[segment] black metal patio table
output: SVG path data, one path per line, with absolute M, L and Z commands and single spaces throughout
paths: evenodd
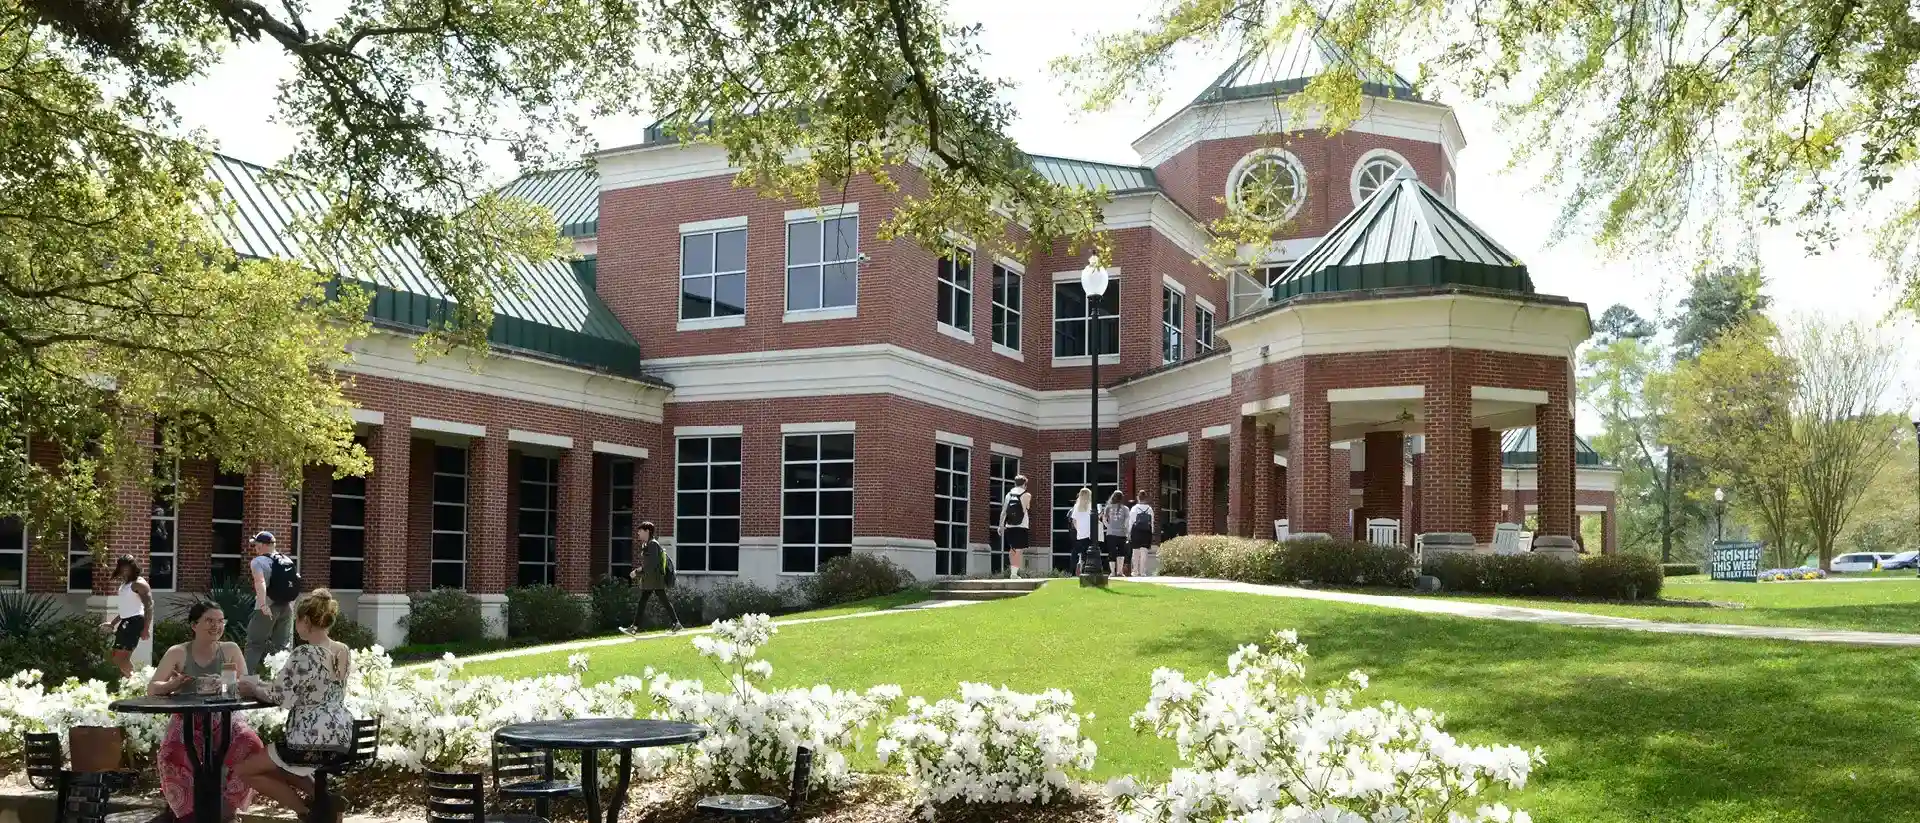
M 495 733 L 496 740 L 526 749 L 571 750 L 580 752 L 583 799 L 587 810 L 588 823 L 617 823 L 630 785 L 632 766 L 632 752 L 636 749 L 690 744 L 702 740 L 708 733 L 706 729 L 689 723 L 647 719 L 615 718 L 582 718 L 519 723 L 503 727 Z M 603 815 L 599 797 L 598 753 L 603 750 L 618 750 L 619 770 L 613 796 Z
M 193 823 L 221 823 L 223 815 L 224 762 L 231 744 L 232 712 L 270 707 L 268 703 L 246 698 L 220 698 L 202 695 L 140 696 L 116 701 L 108 706 L 114 712 L 129 714 L 171 714 L 180 716 L 183 722 L 183 741 L 193 773 Z M 201 745 L 195 746 L 196 726 L 203 727 L 197 735 Z

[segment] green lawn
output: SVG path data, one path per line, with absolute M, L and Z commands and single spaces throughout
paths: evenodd
M 1475 595 L 1446 595 L 1470 601 L 1587 613 L 1659 621 L 1826 628 L 1889 632 L 1920 632 L 1920 581 L 1735 583 L 1710 581 L 1702 577 L 1668 578 L 1662 595 L 1666 599 L 1744 604 L 1745 608 L 1705 608 L 1696 606 L 1603 604 L 1545 598 L 1503 597 Z
M 1026 598 L 969 607 L 787 628 L 764 651 L 783 686 L 824 682 L 851 689 L 889 681 L 928 698 L 949 695 L 962 678 L 1034 691 L 1052 686 L 1069 688 L 1096 717 L 1087 730 L 1102 745 L 1098 774 L 1164 775 L 1175 762 L 1171 745 L 1134 735 L 1126 718 L 1144 703 L 1155 666 L 1221 671 L 1232 650 L 1277 628 L 1297 628 L 1312 648 L 1316 678 L 1331 680 L 1356 667 L 1373 675 L 1370 695 L 1445 711 L 1449 729 L 1468 740 L 1543 747 L 1550 763 L 1515 801 L 1541 821 L 1703 823 L 1860 823 L 1915 819 L 1920 787 L 1920 724 L 1914 723 L 1913 695 L 1920 694 L 1920 651 L 1668 636 L 1431 616 L 1360 606 L 1119 583 L 1105 592 L 1057 582 Z M 609 677 L 651 666 L 694 677 L 714 672 L 683 640 L 634 644 L 593 652 L 593 677 Z M 565 670 L 564 653 L 475 664 L 469 671 L 512 675 Z

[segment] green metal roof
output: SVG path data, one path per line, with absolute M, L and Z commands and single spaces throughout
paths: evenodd
M 1097 190 L 1103 187 L 1111 194 L 1116 194 L 1159 190 L 1152 169 L 1138 166 L 1120 165 L 1051 156 L 1029 155 L 1034 169 L 1051 182 L 1059 185 Z
M 641 379 L 639 345 L 569 261 L 554 259 L 539 263 L 515 264 L 524 294 L 496 291 L 495 316 L 489 335 L 491 344 L 537 357 Z M 296 221 L 323 213 L 325 206 L 317 192 L 286 176 L 274 174 L 264 167 L 216 154 L 210 158 L 210 171 L 234 206 L 231 214 L 221 211 L 215 221 L 238 255 L 260 258 L 278 257 L 340 268 L 326 251 L 313 249 L 294 227 Z M 451 304 L 412 246 L 402 245 L 379 249 L 371 269 L 338 275 L 371 288 L 375 294 L 367 318 L 378 324 L 423 331 L 450 314 Z
M 1470 286 L 1527 294 L 1535 292 L 1526 265 L 1445 202 L 1443 198 L 1419 181 L 1410 168 L 1402 168 L 1388 185 L 1382 187 L 1338 223 L 1311 251 L 1270 285 L 1275 303 L 1298 295 L 1421 286 Z
M 1511 468 L 1533 467 L 1538 465 L 1538 449 L 1536 428 L 1532 427 L 1508 430 L 1502 437 L 1502 462 L 1504 467 Z M 1575 465 L 1579 467 L 1601 467 L 1605 465 L 1600 455 L 1586 440 L 1574 435 Z
M 1291 38 L 1284 44 L 1249 52 L 1238 59 L 1194 100 L 1195 105 L 1289 94 L 1301 91 L 1315 78 L 1338 66 L 1351 67 L 1361 78 L 1363 93 L 1372 96 L 1408 100 L 1420 100 L 1410 82 L 1391 70 L 1363 65 L 1321 32 L 1303 26 L 1295 30 Z
M 553 214 L 563 236 L 579 238 L 596 236 L 598 227 L 598 198 L 599 190 L 597 174 L 585 165 L 551 171 L 528 173 L 501 188 L 500 193 L 520 198 L 548 208 Z

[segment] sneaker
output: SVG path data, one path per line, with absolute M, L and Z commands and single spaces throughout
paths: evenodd
M 683 626 L 677 622 L 672 625 L 670 630 L 670 634 L 677 634 L 683 630 Z
M 629 636 L 637 636 L 640 632 L 639 628 L 635 626 L 623 626 L 618 629 L 623 634 Z

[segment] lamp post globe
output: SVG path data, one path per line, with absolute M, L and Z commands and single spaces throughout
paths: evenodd
M 1079 277 L 1087 300 L 1086 329 L 1086 344 L 1090 370 L 1090 445 L 1085 479 L 1087 487 L 1095 490 L 1094 501 L 1095 510 L 1089 516 L 1090 540 L 1082 553 L 1079 576 L 1082 585 L 1105 586 L 1108 581 L 1104 566 L 1104 554 L 1098 538 L 1100 497 L 1097 480 L 1100 450 L 1099 425 L 1099 379 L 1100 341 L 1098 336 L 1100 313 L 1100 299 L 1110 285 L 1111 271 L 1105 267 L 1097 256 L 1090 256 Z
M 1080 282 L 1089 299 L 1094 299 L 1105 292 L 1111 278 L 1111 271 L 1103 265 L 1097 256 L 1091 256 L 1080 274 Z
M 1716 506 L 1715 508 L 1716 520 L 1715 541 L 1721 541 L 1724 536 L 1724 515 L 1726 495 L 1723 488 L 1716 487 L 1713 494 Z

